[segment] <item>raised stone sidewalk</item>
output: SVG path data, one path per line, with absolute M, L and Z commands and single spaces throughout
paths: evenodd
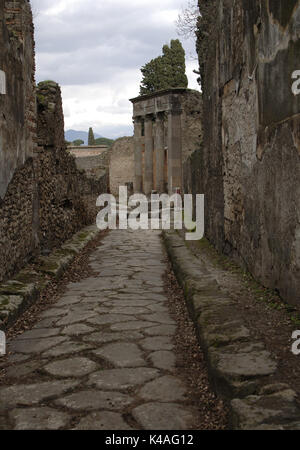
M 89 242 L 96 237 L 99 231 L 96 225 L 86 227 L 76 234 L 58 249 L 48 256 L 40 257 L 36 265 L 36 270 L 26 267 L 22 270 L 12 279 L 4 283 L 0 284 L 0 330 L 4 331 L 14 323 L 20 316 L 40 295 L 43 290 L 45 290 L 51 281 L 51 276 L 57 280 L 62 276 L 64 272 L 73 261 L 76 255 L 80 253 Z
M 176 331 L 176 325 L 169 312 L 162 277 L 167 267 L 160 233 L 153 231 L 114 231 L 106 235 L 99 246 L 90 256 L 90 266 L 96 274 L 79 282 L 69 284 L 65 293 L 54 306 L 43 312 L 33 329 L 24 333 L 8 343 L 9 356 L 5 384 L 0 387 L 0 429 L 93 429 L 118 430 L 143 429 L 188 430 L 194 427 L 197 410 L 188 402 L 187 387 L 175 370 L 175 354 L 172 339 Z
M 175 273 L 184 290 L 188 307 L 195 324 L 201 346 L 205 353 L 211 378 L 215 391 L 225 399 L 230 406 L 231 414 L 231 426 L 235 429 L 253 430 L 260 429 L 300 429 L 300 410 L 298 406 L 296 393 L 287 384 L 274 384 L 271 377 L 276 373 L 277 364 L 270 353 L 266 351 L 264 345 L 246 326 L 233 300 L 221 289 L 216 280 L 213 272 L 209 270 L 204 260 L 195 257 L 187 247 L 180 235 L 175 232 L 164 232 L 164 239 Z

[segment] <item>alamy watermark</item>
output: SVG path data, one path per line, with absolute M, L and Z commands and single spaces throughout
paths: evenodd
M 295 96 L 300 94 L 300 70 L 297 70 L 292 73 L 292 79 L 295 80 L 292 85 L 292 91 Z
M 292 352 L 295 356 L 299 356 L 300 354 L 300 330 L 297 330 L 293 332 L 292 336 L 292 340 L 296 341 L 292 343 Z
M 2 331 L 0 331 L 0 357 L 6 355 L 6 336 L 4 332 Z
M 149 199 L 143 194 L 134 194 L 128 198 L 128 190 L 126 186 L 119 187 L 119 196 L 118 203 L 114 196 L 110 194 L 103 194 L 98 197 L 96 205 L 102 208 L 97 216 L 97 225 L 100 230 L 114 230 L 118 229 L 125 230 L 129 229 L 134 230 L 146 230 L 150 229 L 155 230 L 171 230 L 169 229 L 182 230 L 184 227 L 186 231 L 185 238 L 189 241 L 202 239 L 204 235 L 204 195 L 195 195 L 195 205 L 193 205 L 193 194 L 187 194 L 183 196 L 177 193 L 170 196 L 167 194 L 159 194 L 153 193 Z M 195 222 L 193 219 L 193 210 L 194 212 Z

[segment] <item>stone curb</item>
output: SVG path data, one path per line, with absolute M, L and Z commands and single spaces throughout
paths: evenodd
M 66 241 L 62 246 L 47 257 L 41 257 L 37 260 L 40 263 L 39 270 L 35 271 L 26 267 L 22 270 L 12 279 L 0 284 L 0 330 L 5 331 L 15 322 L 26 309 L 38 299 L 41 293 L 50 283 L 53 278 L 59 280 L 67 268 L 73 261 L 75 257 L 99 232 L 95 224 L 84 228 L 73 236 L 70 240 Z
M 221 289 L 213 275 L 207 268 L 202 260 L 194 256 L 187 247 L 183 239 L 175 232 L 163 232 L 163 239 L 176 276 L 184 291 L 188 309 L 196 327 L 198 338 L 205 355 L 212 384 L 216 393 L 221 396 L 229 407 L 230 413 L 230 424 L 233 429 L 253 430 L 258 429 L 300 429 L 300 411 L 296 400 L 297 394 L 286 385 L 272 383 L 271 377 L 277 371 L 277 364 L 262 342 L 260 342 L 246 326 L 244 320 L 232 299 Z

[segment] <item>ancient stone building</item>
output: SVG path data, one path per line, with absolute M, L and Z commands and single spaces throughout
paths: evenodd
M 300 0 L 226 0 L 218 1 L 198 0 L 202 16 L 199 20 L 198 35 L 198 47 L 204 105 L 203 117 L 204 143 L 197 156 L 198 172 L 193 181 L 194 189 L 206 195 L 206 233 L 210 240 L 221 250 L 233 256 L 267 286 L 278 290 L 284 298 L 299 305 L 300 275 L 300 92 L 297 88 L 297 72 L 300 68 Z
M 73 157 L 66 150 L 64 139 L 64 122 L 62 110 L 60 89 L 56 83 L 44 83 L 38 87 L 38 112 L 36 97 L 33 25 L 30 4 L 27 0 L 11 1 L 0 0 L 0 281 L 14 273 L 43 248 L 50 248 L 60 243 L 83 225 L 94 221 L 97 213 L 95 205 L 96 197 L 107 189 L 107 176 L 97 180 L 89 180 L 84 173 L 78 171 Z
M 135 149 L 135 177 L 134 188 L 135 192 L 144 192 L 147 196 L 153 191 L 173 193 L 176 189 L 183 191 L 183 166 L 185 162 L 193 152 L 201 140 L 202 131 L 200 118 L 202 106 L 202 97 L 199 92 L 181 88 L 175 88 L 131 99 L 133 106 Z

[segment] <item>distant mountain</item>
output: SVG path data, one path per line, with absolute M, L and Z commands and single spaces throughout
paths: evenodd
M 88 145 L 88 132 L 72 130 L 67 130 L 65 133 L 65 138 L 68 142 L 72 142 L 79 139 L 84 141 L 85 145 Z M 95 139 L 104 137 L 96 133 L 94 133 Z

